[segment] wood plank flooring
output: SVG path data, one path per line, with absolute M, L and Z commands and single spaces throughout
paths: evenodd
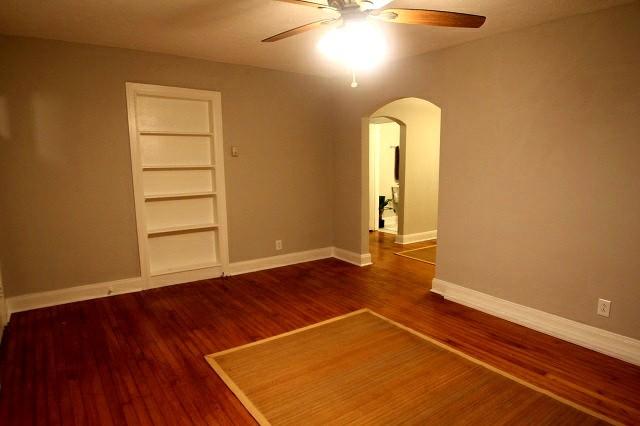
M 334 259 L 328 259 L 250 274 L 169 287 L 15 314 L 5 332 L 0 350 L 0 422 L 4 425 L 109 425 L 254 424 L 253 419 L 203 359 L 204 355 L 299 328 L 365 307 L 445 343 L 524 380 L 627 424 L 640 424 L 640 368 L 447 301 L 428 292 L 435 266 L 392 254 L 401 247 L 393 244 L 393 235 L 371 233 L 371 248 L 374 266 L 359 268 Z M 411 244 L 401 248 L 418 248 L 421 244 Z

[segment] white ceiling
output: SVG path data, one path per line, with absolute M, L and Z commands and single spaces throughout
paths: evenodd
M 315 46 L 323 30 L 317 30 L 273 43 L 260 43 L 261 39 L 294 27 L 329 16 L 334 16 L 334 12 L 270 0 L 3 0 L 0 3 L 0 33 L 151 51 L 232 63 L 313 74 L 333 74 L 336 70 L 319 55 Z M 388 7 L 400 7 L 445 10 L 483 15 L 487 17 L 485 25 L 479 29 L 446 28 L 380 23 L 389 38 L 393 58 L 406 57 L 488 36 L 495 33 L 531 26 L 552 20 L 632 2 L 627 0 L 395 0 Z

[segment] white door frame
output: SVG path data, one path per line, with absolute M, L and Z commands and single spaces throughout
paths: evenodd
M 369 229 L 375 231 L 379 230 L 378 221 L 378 217 L 379 211 L 378 207 L 379 187 L 379 164 L 380 144 L 379 131 L 375 124 L 370 122 L 369 127 L 369 192 L 370 196 L 369 203 Z
M 140 264 L 141 275 L 144 288 L 151 288 L 217 277 L 227 272 L 229 264 L 225 181 L 221 102 L 221 92 L 146 84 L 126 82 L 126 90 L 132 171 Z M 148 251 L 144 193 L 139 134 L 136 117 L 136 99 L 137 95 L 146 95 L 180 99 L 203 100 L 210 102 L 210 119 L 213 127 L 212 132 L 215 165 L 216 199 L 218 210 L 217 215 L 219 242 L 219 252 L 220 268 L 206 268 L 155 276 L 151 276 L 147 253 Z

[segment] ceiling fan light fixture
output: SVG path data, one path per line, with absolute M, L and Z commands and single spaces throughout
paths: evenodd
M 320 51 L 329 59 L 340 64 L 352 72 L 352 87 L 357 87 L 356 71 L 368 71 L 381 64 L 387 56 L 388 46 L 383 33 L 368 19 L 398 24 L 409 24 L 466 28 L 478 28 L 484 24 L 487 17 L 462 13 L 423 9 L 383 8 L 393 0 L 279 0 L 279 1 L 317 8 L 328 8 L 339 14 L 335 17 L 316 21 L 282 32 L 261 41 L 266 42 L 274 42 L 327 25 L 343 24 L 338 27 L 330 30 L 322 37 L 317 46 Z
M 354 71 L 365 71 L 373 69 L 382 63 L 386 57 L 388 50 L 386 39 L 377 26 L 370 22 L 358 19 L 360 20 L 349 20 L 343 26 L 332 29 L 325 34 L 318 43 L 318 49 L 330 60 L 337 62 Z

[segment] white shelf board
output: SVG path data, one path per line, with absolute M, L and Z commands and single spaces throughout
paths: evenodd
M 212 197 L 217 193 L 213 191 L 207 191 L 205 192 L 195 192 L 185 193 L 163 194 L 148 194 L 144 196 L 146 201 L 152 201 L 168 199 L 194 198 Z
M 170 136 L 213 136 L 213 132 L 185 132 L 165 131 L 144 130 L 137 132 L 141 135 L 149 135 Z
M 205 224 L 189 225 L 168 227 L 162 228 L 152 229 L 148 230 L 148 236 L 155 236 L 165 234 L 185 232 L 192 231 L 205 230 L 209 230 L 218 228 L 218 224 L 209 223 L 211 224 Z
M 169 164 L 165 165 L 143 165 L 142 169 L 146 171 L 161 170 L 202 170 L 211 169 L 215 168 L 215 165 L 211 164 L 198 165 L 182 164 Z
M 218 262 L 208 262 L 206 263 L 194 264 L 190 264 L 182 266 L 156 270 L 151 270 L 149 275 L 153 276 L 164 275 L 173 273 L 189 271 L 193 270 L 218 267 L 222 265 Z

